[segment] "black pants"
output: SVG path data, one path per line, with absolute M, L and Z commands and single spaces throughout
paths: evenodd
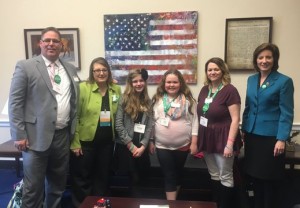
M 162 149 L 157 148 L 157 155 L 165 180 L 165 191 L 168 192 L 172 192 L 177 190 L 177 186 L 180 186 L 181 184 L 183 171 L 185 163 L 187 157 L 189 152 L 187 151 L 172 150 Z
M 284 197 L 283 188 L 283 180 L 265 180 L 254 178 L 249 179 L 251 180 L 253 184 L 254 198 L 254 208 L 286 208 L 283 204 L 283 195 Z
M 149 174 L 150 168 L 150 159 L 147 147 L 144 152 L 140 157 L 136 158 L 133 157 L 132 154 L 125 145 L 121 144 L 116 144 L 115 154 L 114 161 L 114 165 L 116 173 L 122 175 L 128 175 L 129 179 L 131 194 L 132 197 L 144 197 L 142 192 L 142 188 L 141 187 L 145 186 L 145 183 Z
M 100 143 L 88 142 L 81 142 L 82 150 L 84 155 L 77 157 L 72 154 L 71 159 L 71 165 L 70 172 L 71 176 L 72 192 L 72 202 L 74 206 L 78 206 L 85 198 L 85 197 L 90 195 L 99 196 L 106 196 L 108 193 L 108 189 L 110 174 L 111 163 L 113 151 L 113 143 L 111 142 Z

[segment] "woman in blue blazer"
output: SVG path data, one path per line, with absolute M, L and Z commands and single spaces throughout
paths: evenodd
M 253 63 L 254 67 L 258 73 L 253 75 L 248 78 L 245 108 L 243 115 L 242 131 L 244 132 L 245 152 L 245 171 L 250 177 L 253 184 L 255 208 L 281 207 L 279 200 L 282 196 L 278 193 L 280 189 L 278 184 L 280 184 L 280 180 L 283 179 L 285 166 L 284 160 L 285 156 L 285 142 L 289 137 L 293 122 L 294 112 L 294 101 L 293 96 L 294 92 L 294 88 L 292 79 L 278 72 L 279 49 L 276 45 L 269 43 L 264 43 L 256 48 L 253 54 Z

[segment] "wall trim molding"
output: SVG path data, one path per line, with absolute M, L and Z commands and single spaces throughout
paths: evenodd
M 10 121 L 1 121 L 0 119 L 0 127 L 10 127 L 9 122 Z
M 0 128 L 8 128 L 8 132 L 9 130 L 9 128 L 10 126 L 8 121 L 1 121 L 0 119 Z M 300 131 L 300 123 L 294 123 L 293 126 L 292 130 L 295 131 Z M 1 158 L 0 156 L 0 161 L 5 160 L 14 160 L 14 158 L 8 158 L 10 159 L 6 158 Z
M 293 126 L 292 130 L 296 130 L 299 131 L 300 129 L 300 123 L 294 123 Z

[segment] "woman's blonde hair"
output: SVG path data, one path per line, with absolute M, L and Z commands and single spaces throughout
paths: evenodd
M 231 83 L 231 79 L 228 67 L 227 65 L 221 58 L 217 57 L 213 57 L 206 62 L 205 66 L 205 70 L 206 78 L 204 84 L 207 85 L 211 84 L 211 80 L 208 79 L 207 74 L 208 67 L 209 63 L 213 63 L 217 65 L 222 72 L 222 84 L 225 85 L 226 85 Z

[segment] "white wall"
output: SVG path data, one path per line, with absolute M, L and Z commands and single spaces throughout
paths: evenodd
M 126 0 L 128 1 L 114 0 L 107 1 L 101 0 L 90 0 L 86 1 L 74 0 L 54 0 L 50 1 L 40 0 L 9 0 L 11 1 L 0 0 L 0 20 L 1 34 L 0 43 L 1 47 L 0 54 L 1 59 L 0 74 L 0 86 L 1 90 L 0 95 L 0 110 L 1 112 L 7 98 L 11 79 L 16 61 L 25 58 L 24 34 L 23 29 L 44 28 L 51 25 L 60 28 L 79 28 L 80 32 L 81 66 L 82 70 L 80 71 L 79 76 L 84 79 L 88 76 L 88 69 L 90 61 L 97 56 L 104 56 L 104 37 L 103 14 L 139 13 L 164 12 L 189 11 L 198 11 L 199 22 L 198 31 L 199 58 L 198 67 L 198 84 L 191 87 L 195 97 L 197 97 L 203 82 L 205 61 L 214 56 L 224 57 L 225 33 L 225 22 L 226 18 L 262 17 L 273 16 L 273 42 L 279 46 L 281 54 L 279 71 L 290 76 L 294 79 L 295 91 L 295 124 L 300 125 L 300 98 L 299 93 L 300 77 L 298 72 L 300 69 L 300 61 L 296 60 L 300 57 L 300 29 L 299 25 L 300 17 L 300 0 L 225 0 L 186 0 L 182 1 L 166 0 L 162 1 L 152 0 Z M 252 72 L 239 72 L 237 73 L 232 73 L 232 82 L 238 89 L 242 98 L 243 106 L 246 87 L 246 79 Z M 7 139 L 7 127 L 0 127 L 5 129 L 0 131 L 0 140 Z M 150 91 L 151 95 L 155 92 L 156 86 L 150 86 Z M 7 121 L 7 116 L 0 115 L 0 121 Z

